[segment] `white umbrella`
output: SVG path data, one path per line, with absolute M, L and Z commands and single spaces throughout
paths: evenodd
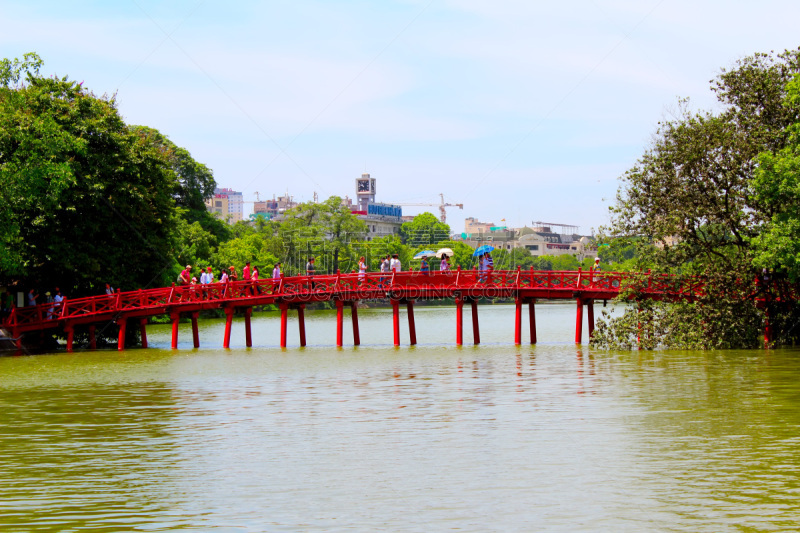
M 437 251 L 435 255 L 437 258 L 441 258 L 445 254 L 449 257 L 453 257 L 454 253 L 452 249 L 448 248 L 442 248 Z

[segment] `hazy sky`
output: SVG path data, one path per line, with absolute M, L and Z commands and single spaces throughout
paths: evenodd
M 354 180 L 365 170 L 377 179 L 378 201 L 393 203 L 438 202 L 442 192 L 448 202 L 465 204 L 463 212 L 451 207 L 448 220 L 454 230 L 463 231 L 464 217 L 517 226 L 538 220 L 577 225 L 584 233 L 607 222 L 607 205 L 615 196 L 618 178 L 646 149 L 657 122 L 674 108 L 678 97 L 689 97 L 695 109 L 714 107 L 708 80 L 746 54 L 800 47 L 800 1 L 593 0 L 572 2 L 440 0 L 206 2 L 192 1 L 0 1 L 0 56 L 11 58 L 36 50 L 45 61 L 44 74 L 69 75 L 99 95 L 116 93 L 120 111 L 128 123 L 154 126 L 212 169 L 218 184 L 244 192 L 246 199 L 289 193 L 299 200 L 354 195 Z M 405 215 L 427 209 L 406 207 Z

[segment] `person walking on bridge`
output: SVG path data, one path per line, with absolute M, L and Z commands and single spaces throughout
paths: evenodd
M 383 288 L 387 275 L 390 271 L 390 255 L 381 258 L 379 269 L 382 274 L 380 277 L 379 287 Z
M 311 290 L 314 290 L 315 284 L 313 280 L 313 276 L 315 275 L 315 257 L 309 257 L 306 267 L 306 273 L 309 279 L 309 285 Z
M 359 285 L 362 284 L 365 279 L 366 275 L 367 267 L 364 256 L 359 257 L 358 266 L 359 272 L 358 279 Z
M 274 266 L 272 273 L 272 281 L 273 279 L 272 288 L 272 292 L 275 293 L 277 292 L 280 284 L 281 278 L 281 262 L 277 261 Z

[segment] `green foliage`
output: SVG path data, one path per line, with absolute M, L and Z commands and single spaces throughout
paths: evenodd
M 217 251 L 211 258 L 212 267 L 216 267 L 214 272 L 234 265 L 239 273 L 248 260 L 252 266 L 258 266 L 262 279 L 271 275 L 272 268 L 279 259 L 282 248 L 282 244 L 278 238 L 256 233 L 252 233 L 241 237 L 235 238 L 220 245 Z
M 779 269 L 798 278 L 798 211 L 800 195 L 797 191 L 798 166 L 795 124 L 800 122 L 800 103 L 795 78 L 800 71 L 800 49 L 778 55 L 758 54 L 740 60 L 732 71 L 723 70 L 711 85 L 723 107 L 719 113 L 689 111 L 684 101 L 675 120 L 660 123 L 651 147 L 624 176 L 612 214 L 612 226 L 602 230 L 610 236 L 623 237 L 617 250 L 599 251 L 611 261 L 626 257 L 628 243 L 636 243 L 635 266 L 650 266 L 656 271 L 704 275 L 708 280 L 708 296 L 692 304 L 656 304 L 652 309 L 654 345 L 715 347 L 734 346 L 746 347 L 760 344 L 758 313 L 742 301 L 752 303 L 753 278 L 760 267 Z M 602 325 L 612 333 L 597 336 L 599 345 L 613 346 L 616 339 L 625 338 L 626 321 L 615 320 Z
M 580 265 L 577 259 L 574 255 L 570 254 L 565 254 L 552 257 L 552 269 L 556 271 L 577 270 Z
M 591 340 L 592 346 L 610 349 L 625 349 L 638 348 L 651 350 L 659 348 L 700 349 L 755 348 L 761 344 L 760 334 L 763 330 L 763 316 L 749 296 L 752 286 L 729 272 L 716 274 L 708 278 L 707 293 L 695 302 L 680 301 L 669 302 L 638 298 L 639 287 L 631 286 L 615 303 L 622 306 L 622 313 L 603 311 Z
M 429 245 L 433 245 L 449 239 L 450 235 L 450 226 L 440 221 L 432 213 L 426 212 L 414 217 L 412 221 L 403 223 L 400 230 L 400 234 L 403 242 L 415 247 Z
M 283 222 L 279 226 L 278 233 L 285 246 L 285 263 L 287 272 L 305 272 L 305 264 L 309 256 L 315 256 L 317 272 L 334 272 L 338 269 L 349 272 L 357 262 L 357 256 L 353 244 L 363 241 L 367 232 L 367 225 L 350 212 L 349 208 L 344 205 L 340 197 L 333 196 L 321 203 L 304 203 L 286 212 Z
M 537 262 L 535 257 L 531 256 L 530 252 L 524 248 L 516 248 L 509 250 L 497 250 L 491 253 L 494 261 L 494 268 L 501 270 L 511 270 L 519 268 L 526 270 L 536 266 Z
M 2 273 L 6 280 L 21 279 L 58 284 L 71 295 L 97 291 L 106 280 L 125 288 L 136 288 L 167 282 L 173 261 L 172 252 L 177 217 L 173 197 L 176 186 L 175 176 L 160 152 L 125 125 L 118 113 L 113 100 L 96 97 L 80 85 L 65 78 L 40 78 L 29 72 L 26 85 L 0 88 L 0 250 Z M 27 63 L 9 67 L 4 63 L 6 85 L 18 78 L 20 67 L 38 70 L 39 58 L 29 58 Z
M 800 280 L 800 121 L 787 128 L 789 134 L 787 145 L 777 153 L 763 152 L 757 157 L 758 164 L 752 184 L 753 197 L 759 204 L 772 206 L 772 217 L 751 241 L 754 251 L 754 263 L 757 267 L 770 269 L 786 276 L 795 282 Z M 794 107 L 800 104 L 800 77 L 796 76 L 787 86 L 786 106 Z
M 38 76 L 39 71 L 43 63 L 42 59 L 34 52 L 24 54 L 22 61 L 16 58 L 13 60 L 5 59 L 0 59 L 0 85 L 7 88 L 13 86 L 18 87 L 24 73 L 26 78 L 30 78 Z

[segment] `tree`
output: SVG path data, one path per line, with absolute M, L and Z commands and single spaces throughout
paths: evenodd
M 767 151 L 758 156 L 758 164 L 752 184 L 753 198 L 760 204 L 773 206 L 772 216 L 763 226 L 759 234 L 752 239 L 754 251 L 754 263 L 757 268 L 766 268 L 785 275 L 794 282 L 800 281 L 800 122 L 788 127 L 789 137 L 786 147 L 775 153 Z M 786 106 L 792 108 L 800 105 L 800 76 L 796 76 L 787 86 Z
M 426 212 L 414 217 L 412 221 L 403 223 L 400 230 L 401 237 L 403 242 L 412 246 L 429 245 L 433 245 L 449 239 L 450 235 L 450 226 L 441 222 L 431 213 Z
M 286 247 L 287 257 L 291 259 L 298 271 L 304 272 L 306 256 L 321 256 L 322 261 L 318 261 L 317 271 L 329 270 L 335 273 L 340 267 L 340 260 L 344 260 L 345 268 L 349 265 L 354 264 L 357 258 L 353 257 L 352 243 L 363 240 L 367 232 L 367 225 L 351 213 L 348 207 L 344 205 L 340 197 L 333 196 L 321 203 L 303 203 L 287 211 L 278 231 Z
M 174 144 L 168 137 L 157 130 L 146 126 L 132 126 L 131 129 L 160 151 L 177 177 L 177 184 L 174 195 L 177 206 L 182 208 L 181 214 L 189 223 L 198 222 L 207 231 L 213 234 L 216 240 L 226 240 L 232 237 L 228 224 L 211 214 L 204 203 L 213 196 L 216 184 L 212 171 L 205 165 L 196 161 L 187 150 Z
M 26 56 L 26 62 L 3 62 L 0 92 L 0 194 L 2 214 L 0 225 L 0 267 L 6 281 L 21 280 L 30 283 L 58 284 L 71 295 L 94 292 L 107 280 L 125 289 L 169 282 L 174 258 L 172 254 L 177 216 L 173 195 L 177 188 L 175 175 L 158 149 L 127 126 L 118 114 L 113 98 L 97 97 L 82 86 L 65 78 L 44 78 L 37 75 L 40 59 Z M 28 68 L 24 83 L 19 82 L 23 68 Z
M 711 84 L 722 107 L 721 113 L 689 112 L 684 101 L 675 119 L 660 123 L 652 145 L 632 169 L 625 173 L 612 214 L 612 227 L 603 229 L 608 235 L 640 239 L 655 246 L 638 246 L 642 262 L 655 270 L 704 275 L 708 297 L 689 305 L 700 320 L 688 322 L 704 329 L 705 335 L 682 335 L 682 339 L 694 339 L 701 346 L 752 346 L 758 343 L 756 323 L 761 317 L 752 302 L 753 281 L 758 261 L 754 264 L 754 246 L 772 250 L 795 230 L 789 225 L 774 225 L 775 217 L 797 205 L 776 202 L 775 174 L 768 175 L 778 162 L 769 155 L 783 151 L 792 138 L 791 127 L 800 118 L 800 101 L 787 96 L 787 85 L 800 71 L 800 50 L 791 50 L 778 55 L 758 54 L 739 60 L 734 69 L 722 71 Z M 654 309 L 664 305 L 664 312 L 652 312 L 653 321 L 672 322 L 672 313 L 685 307 L 654 303 Z M 764 228 L 775 228 L 774 241 L 760 236 Z M 762 254 L 760 261 L 769 263 L 767 256 Z M 658 341 L 669 345 L 670 339 L 663 338 Z M 654 326 L 653 331 L 669 331 Z

